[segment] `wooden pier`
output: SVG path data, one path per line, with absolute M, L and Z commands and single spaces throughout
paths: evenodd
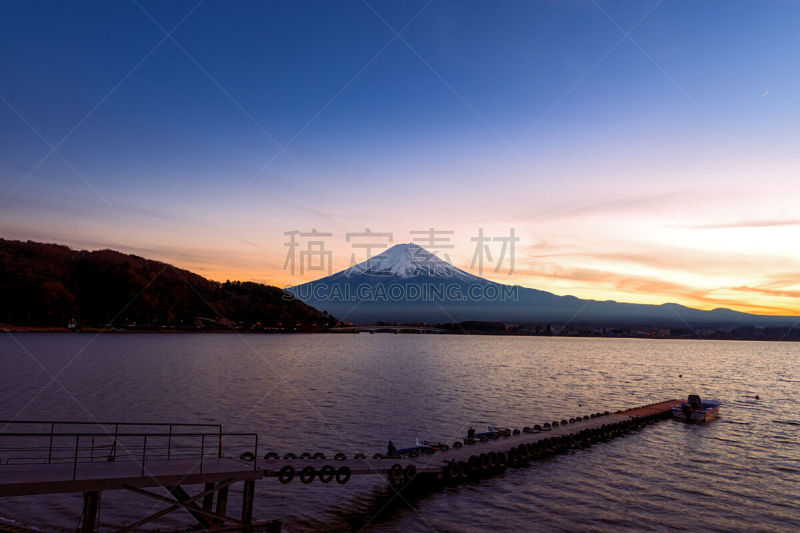
M 250 433 L 224 433 L 220 425 L 27 422 L 0 421 L 0 428 L 45 427 L 45 431 L 0 432 L 0 497 L 9 496 L 82 492 L 84 496 L 83 518 L 80 531 L 87 533 L 97 531 L 100 493 L 105 490 L 124 490 L 162 502 L 166 507 L 117 531 L 132 531 L 171 512 L 185 509 L 204 531 L 280 531 L 280 520 L 255 524 L 252 519 L 255 481 L 277 478 L 281 483 L 300 482 L 345 483 L 354 475 L 385 475 L 398 492 L 420 484 L 427 486 L 459 483 L 475 478 L 501 474 L 508 467 L 523 467 L 531 461 L 612 438 L 671 416 L 671 407 L 679 400 L 670 400 L 624 411 L 597 413 L 494 434 L 472 441 L 454 443 L 448 450 L 430 451 L 414 457 L 376 455 L 347 458 L 340 454 L 330 459 L 318 454 L 301 459 L 290 453 L 281 457 L 275 452 L 259 456 L 258 435 Z M 240 517 L 228 516 L 228 488 L 235 483 L 242 483 L 242 508 Z M 203 490 L 193 496 L 186 492 L 183 485 L 203 485 Z M 153 492 L 153 487 L 166 488 L 172 498 Z M 89 426 L 96 431 L 61 431 L 63 425 L 77 430 Z
M 414 457 L 377 455 L 358 459 L 331 460 L 316 458 L 298 459 L 293 457 L 258 460 L 259 468 L 266 477 L 274 477 L 285 483 L 297 480 L 308 483 L 316 478 L 324 482 L 331 482 L 330 473 L 343 471 L 353 475 L 376 474 L 387 475 L 390 482 L 397 487 L 403 487 L 416 480 L 426 482 L 461 482 L 473 478 L 501 473 L 507 466 L 522 466 L 533 459 L 542 458 L 578 447 L 585 447 L 596 441 L 606 440 L 671 416 L 671 408 L 679 400 L 670 400 L 614 413 L 597 413 L 583 417 L 545 423 L 541 429 L 514 430 L 508 435 L 478 440 L 470 444 L 456 443 L 446 451 L 439 451 Z M 328 475 L 322 476 L 322 469 L 327 466 Z

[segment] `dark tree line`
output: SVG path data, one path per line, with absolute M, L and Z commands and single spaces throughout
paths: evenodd
M 72 319 L 85 326 L 112 326 L 149 328 L 165 326 L 190 329 L 198 324 L 251 329 L 279 328 L 300 329 L 326 328 L 337 323 L 335 319 L 287 296 L 280 288 L 249 282 L 216 282 L 168 264 L 110 250 L 92 251 L 78 251 L 59 245 L 0 239 L 0 323 L 23 326 L 65 326 Z

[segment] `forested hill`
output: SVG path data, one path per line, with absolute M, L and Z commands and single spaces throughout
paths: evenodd
M 80 251 L 59 245 L 0 239 L 0 324 L 19 326 L 65 327 L 73 317 L 79 326 L 136 329 L 160 329 L 233 328 L 251 330 L 304 330 L 323 329 L 336 324 L 335 319 L 297 300 L 285 298 L 284 291 L 276 287 L 250 282 L 215 282 L 168 264 L 110 250 Z

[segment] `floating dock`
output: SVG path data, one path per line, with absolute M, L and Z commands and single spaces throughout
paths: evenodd
M 618 436 L 657 421 L 671 418 L 671 408 L 679 400 L 670 400 L 614 413 L 607 412 L 545 423 L 541 429 L 512 430 L 507 436 L 485 437 L 470 444 L 455 443 L 448 450 L 418 455 L 418 457 L 377 455 L 358 459 L 329 460 L 320 458 L 297 459 L 292 453 L 283 458 L 261 459 L 258 464 L 265 477 L 275 477 L 285 484 L 296 480 L 307 483 L 317 478 L 324 482 L 331 482 L 330 472 L 335 472 L 337 481 L 342 477 L 349 479 L 349 475 L 379 474 L 386 475 L 395 487 L 403 487 L 413 481 L 459 483 L 479 476 L 496 475 L 509 466 L 523 466 L 528 462 Z M 322 473 L 327 465 L 327 474 Z
M 204 531 L 280 531 L 280 521 L 252 522 L 255 481 L 276 479 L 282 483 L 346 482 L 354 475 L 385 475 L 397 492 L 422 484 L 426 487 L 458 483 L 481 477 L 501 474 L 507 467 L 523 467 L 531 461 L 612 438 L 672 416 L 671 408 L 679 400 L 670 400 L 623 411 L 596 413 L 591 415 L 548 422 L 468 441 L 455 443 L 448 450 L 430 451 L 414 457 L 376 455 L 348 458 L 341 454 L 329 459 L 322 454 L 300 458 L 290 452 L 281 456 L 274 452 L 260 456 L 257 433 L 224 433 L 221 425 L 201 424 L 144 424 L 20 421 L 0 421 L 0 426 L 14 432 L 0 431 L 0 497 L 9 496 L 81 492 L 84 496 L 83 517 L 79 531 L 86 533 L 97 531 L 100 493 L 105 490 L 124 490 L 165 503 L 162 509 L 117 530 L 131 531 L 174 511 L 186 510 Z M 229 516 L 227 508 L 228 488 L 235 483 L 242 483 L 242 508 L 240 517 Z M 190 495 L 182 485 L 203 485 L 202 492 Z M 153 487 L 167 488 L 172 498 L 151 491 Z

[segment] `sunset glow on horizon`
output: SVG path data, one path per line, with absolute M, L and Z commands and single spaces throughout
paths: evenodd
M 367 258 L 365 242 L 418 243 L 467 271 L 495 281 L 583 298 L 654 304 L 673 302 L 701 309 L 727 308 L 757 314 L 800 315 L 800 126 L 800 81 L 795 73 L 800 54 L 797 3 L 559 2 L 484 4 L 374 1 L 339 4 L 252 4 L 250 10 L 234 10 L 221 3 L 4 4 L 0 18 L 0 237 L 65 244 L 78 249 L 112 249 L 170 263 L 215 280 L 246 280 L 286 287 L 319 278 Z M 332 261 L 321 270 L 291 271 L 287 233 L 320 231 Z M 497 273 L 488 261 L 481 272 L 473 262 L 479 230 L 491 239 L 516 235 L 513 266 L 507 254 Z M 429 229 L 442 232 L 441 248 L 418 239 Z M 368 229 L 392 239 L 348 236 Z M 501 240 L 487 242 L 496 263 Z

